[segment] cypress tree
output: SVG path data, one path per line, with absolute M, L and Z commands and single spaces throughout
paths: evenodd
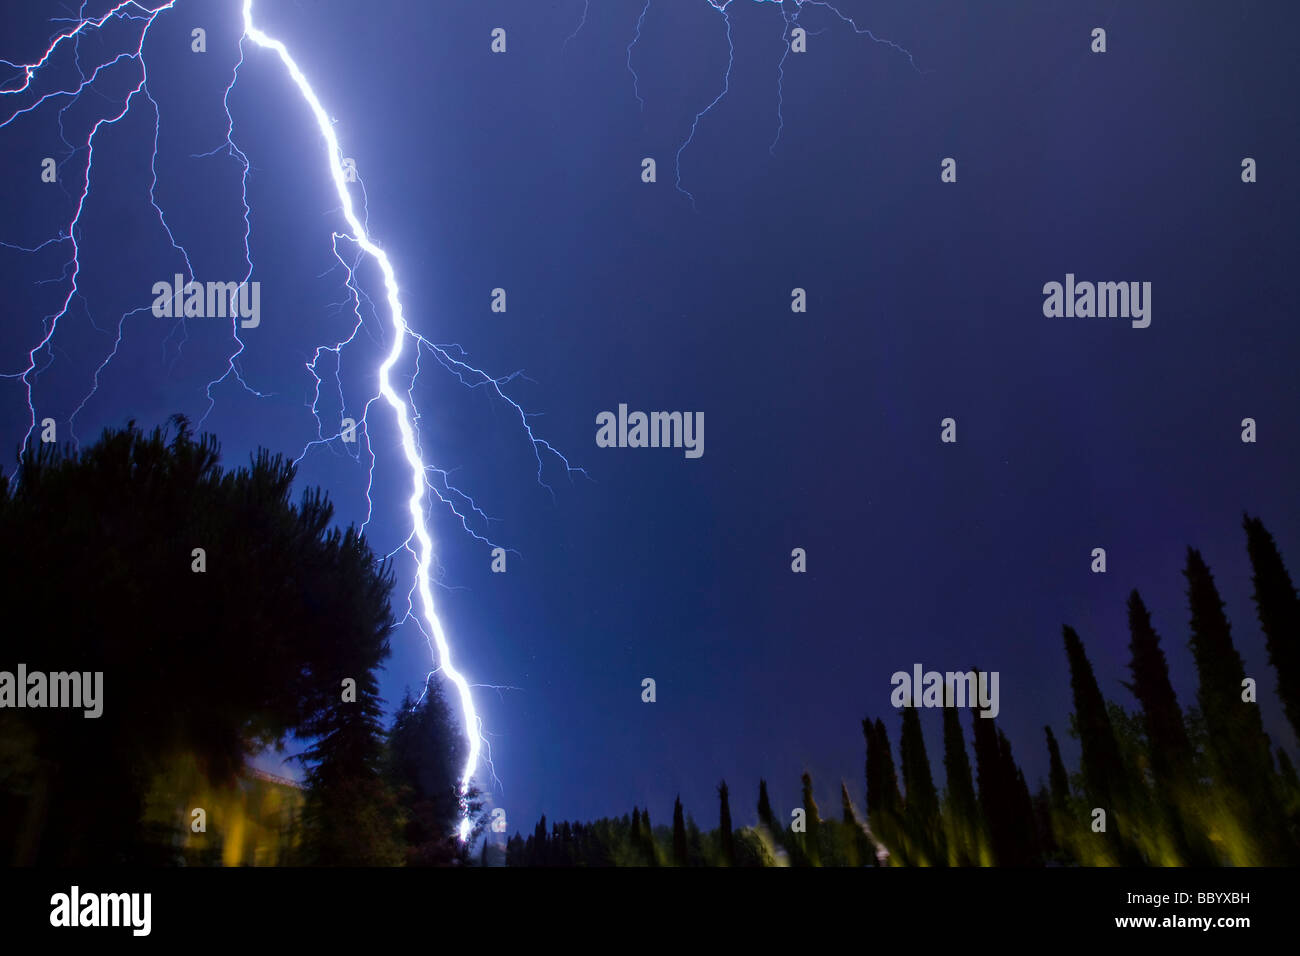
M 768 796 L 765 780 L 760 779 L 759 795 L 757 809 L 759 822 L 774 834 L 780 833 L 775 823 L 774 816 Z
M 656 843 L 653 832 L 648 807 L 642 812 L 641 825 L 641 840 L 644 853 L 649 866 L 659 866 L 659 860 Z
M 902 801 L 887 733 L 882 720 L 878 719 L 873 722 L 864 719 L 863 728 L 867 746 L 868 820 L 873 832 L 889 851 L 891 858 L 898 862 L 905 861 L 908 855 L 901 821 Z
M 942 865 L 946 863 L 946 848 L 942 837 L 938 798 L 924 741 L 922 729 L 916 707 L 904 707 L 903 711 L 900 751 L 906 797 L 905 825 L 909 826 L 921 847 L 929 865 Z
M 1011 865 L 1015 855 L 1012 835 L 1007 824 L 1006 809 L 1009 805 L 1011 794 L 1007 792 L 1001 771 L 1001 754 L 993 718 L 980 717 L 972 708 L 973 733 L 979 808 L 988 834 L 992 856 L 996 865 Z
M 544 813 L 537 824 L 532 839 L 532 859 L 529 866 L 545 866 L 550 864 L 546 825 L 546 818 Z
M 688 855 L 687 843 L 682 805 L 679 794 L 675 801 L 673 817 L 673 860 L 675 866 L 687 866 Z
M 901 810 L 902 800 L 888 736 L 883 721 L 878 718 L 873 726 L 880 753 L 880 772 L 883 807 L 894 814 Z
M 1070 669 L 1075 721 L 1081 745 L 1084 787 L 1089 809 L 1100 807 L 1106 811 L 1108 823 L 1107 836 L 1114 835 L 1110 842 L 1120 861 L 1128 866 L 1139 863 L 1127 838 L 1131 805 L 1129 780 L 1106 704 L 1080 639 L 1072 628 L 1065 626 L 1063 630 L 1065 647 Z
M 1033 798 L 1033 816 L 1039 844 L 1045 857 L 1049 859 L 1058 857 L 1060 853 L 1060 848 L 1055 838 L 1052 819 L 1053 808 L 1052 797 L 1047 785 L 1040 780 L 1040 786 Z
M 1193 825 L 1196 782 L 1193 750 L 1181 709 L 1169 678 L 1166 658 L 1150 620 L 1150 615 L 1137 590 L 1132 590 L 1128 600 L 1132 683 L 1125 684 L 1142 706 L 1142 726 L 1147 738 L 1154 794 L 1155 812 L 1168 830 L 1182 861 L 1199 865 L 1213 865 L 1215 860 L 1208 844 L 1195 833 Z
M 1025 866 L 1037 863 L 1040 850 L 1037 839 L 1037 831 L 1034 825 L 1035 815 L 1032 799 L 1023 772 L 1014 761 L 1010 743 L 1000 730 L 999 735 L 1004 765 L 1015 801 L 1013 805 L 1013 811 L 1018 822 L 1013 831 L 1016 836 L 1017 865 Z
M 880 778 L 879 753 L 875 740 L 875 730 L 873 722 L 869 719 L 863 719 L 862 724 L 866 752 L 865 761 L 866 805 L 869 818 L 878 813 L 881 807 L 882 791 Z
M 729 792 L 724 779 L 717 788 L 720 804 L 720 847 L 723 865 L 730 867 L 736 866 L 736 857 L 732 823 L 729 805 Z
M 1050 726 L 1044 726 L 1049 754 L 1049 776 L 1051 791 L 1051 806 L 1058 812 L 1067 813 L 1070 796 L 1070 789 L 1068 776 L 1061 757 L 1058 743 Z
M 842 825 L 844 852 L 847 865 L 856 867 L 876 862 L 873 848 L 858 818 L 845 782 L 841 781 Z
M 1182 713 L 1169 678 L 1166 657 L 1159 644 L 1159 638 L 1151 625 L 1149 613 L 1138 592 L 1134 589 L 1128 599 L 1132 683 L 1124 684 L 1142 705 L 1144 726 L 1148 741 L 1153 779 L 1162 804 L 1172 804 L 1174 796 L 1192 783 L 1192 752 Z
M 1253 569 L 1254 598 L 1270 661 L 1278 676 L 1277 692 L 1287 718 L 1296 734 L 1300 738 L 1300 600 L 1272 536 L 1264 527 L 1259 518 L 1244 517 L 1249 555 Z
M 802 783 L 802 800 L 805 813 L 805 854 L 808 866 L 821 866 L 820 843 L 820 820 L 818 808 L 813 797 L 811 776 L 808 772 L 804 772 L 801 779 Z
M 1208 761 L 1217 786 L 1232 797 L 1234 813 L 1242 823 L 1244 813 L 1253 817 L 1253 825 L 1243 828 L 1254 842 L 1250 855 L 1254 862 L 1281 866 L 1289 857 L 1277 837 L 1284 832 L 1281 809 L 1274 788 L 1271 747 L 1263 728 L 1258 705 L 1241 700 L 1245 678 L 1244 664 L 1233 643 L 1221 600 L 1209 569 L 1196 549 L 1189 548 L 1186 572 L 1191 619 L 1191 645 L 1199 678 L 1198 703 L 1208 731 L 1206 743 Z
M 1300 781 L 1297 777 L 1296 769 L 1284 749 L 1279 746 L 1276 750 L 1279 776 L 1282 782 L 1284 790 L 1287 794 L 1289 799 L 1293 800 L 1300 795 Z
M 970 765 L 956 707 L 948 706 L 943 708 L 944 761 L 947 796 L 947 811 L 955 833 L 959 838 L 956 853 L 956 865 L 967 866 L 977 863 L 976 848 L 979 817 Z

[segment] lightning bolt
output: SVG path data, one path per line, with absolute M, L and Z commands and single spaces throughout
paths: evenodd
M 356 321 L 349 335 L 331 344 L 317 346 L 306 368 L 316 384 L 309 407 L 316 420 L 316 439 L 306 444 L 295 465 L 317 446 L 332 445 L 343 433 L 326 434 L 318 409 L 324 377 L 322 360 L 332 360 L 340 402 L 343 406 L 341 363 L 344 350 L 364 331 L 375 338 L 362 312 L 377 318 L 381 311 L 357 282 L 356 267 L 368 256 L 381 271 L 392 343 L 376 371 L 377 391 L 366 401 L 357 428 L 365 436 L 364 455 L 368 458 L 366 527 L 374 513 L 372 494 L 377 456 L 370 444 L 366 418 L 374 402 L 384 402 L 393 414 L 409 482 L 410 534 L 388 557 L 404 549 L 416 562 L 403 623 L 413 621 L 428 642 L 435 665 L 425 682 L 438 673 L 455 688 L 468 750 L 458 781 L 461 814 L 457 834 L 463 843 L 471 833 L 468 794 L 481 761 L 491 767 L 490 749 L 474 699 L 473 688 L 510 689 L 507 685 L 471 684 L 457 666 L 433 596 L 436 555 L 425 506 L 426 496 L 444 506 L 474 540 L 496 547 L 489 537 L 474 530 L 471 523 L 493 521 L 471 496 L 452 483 L 450 470 L 426 463 L 419 436 L 419 415 L 413 393 L 425 359 L 430 357 L 466 387 L 487 391 L 512 409 L 534 450 L 538 483 L 551 492 L 543 477 L 545 454 L 559 459 L 568 475 L 590 477 L 533 430 L 531 416 L 504 389 L 523 372 L 495 377 L 471 364 L 460 345 L 436 343 L 409 325 L 404 313 L 398 279 L 390 259 L 369 232 L 364 183 L 359 183 L 363 202 L 360 215 L 344 174 L 343 154 L 333 121 L 285 44 L 258 28 L 253 17 L 254 0 L 243 0 L 239 56 L 223 98 L 227 122 L 224 140 L 215 149 L 190 157 L 198 162 L 222 154 L 240 165 L 245 283 L 255 271 L 250 247 L 249 158 L 235 143 L 230 99 L 246 57 L 246 44 L 277 56 L 315 120 L 346 231 L 333 233 L 334 267 L 343 269 L 346 295 L 336 308 L 349 308 Z M 34 245 L 0 242 L 0 246 L 29 255 L 66 245 L 70 253 L 59 278 L 41 281 L 68 282 L 68 291 L 57 311 L 42 318 L 42 337 L 28 353 L 26 367 L 0 376 L 22 381 L 31 418 L 23 448 L 28 448 L 37 420 L 33 392 L 37 378 L 54 362 L 56 332 L 76 300 L 91 313 L 78 284 L 81 269 L 82 217 L 93 181 L 96 140 L 102 128 L 120 122 L 140 99 L 153 106 L 154 131 L 149 200 L 172 247 L 183 261 L 186 282 L 195 276 L 189 254 L 173 232 L 156 197 L 160 110 L 148 87 L 149 75 L 142 51 L 151 28 L 178 0 L 147 6 L 140 0 L 123 0 L 98 17 L 85 17 L 86 1 L 75 18 L 65 19 L 40 58 L 31 63 L 0 62 L 15 74 L 0 84 L 0 103 L 32 101 L 9 112 L 0 107 L 0 130 L 51 101 L 64 101 L 58 123 L 67 151 L 57 169 L 85 149 L 86 167 L 71 219 L 58 235 Z M 139 77 L 110 115 L 95 121 L 85 142 L 74 147 L 63 128 L 63 113 L 87 90 L 103 95 L 94 85 L 103 71 L 134 63 Z M 128 49 L 87 72 L 81 65 L 81 38 L 94 31 L 119 24 L 135 28 Z M 230 378 L 254 397 L 269 397 L 246 380 L 238 362 L 245 349 L 237 314 L 232 309 L 233 352 L 227 356 L 224 371 L 206 386 L 207 408 L 199 424 L 213 411 L 216 389 Z M 79 82 L 35 96 L 35 79 L 60 48 L 71 42 Z M 72 412 L 72 421 L 98 388 L 100 377 L 119 351 L 127 319 L 150 308 L 144 305 L 119 317 L 111 349 L 95 370 L 91 389 Z M 404 390 L 395 380 L 394 368 L 407 354 L 408 339 L 413 347 L 415 370 Z M 188 337 L 182 317 L 164 343 L 164 352 L 178 333 L 177 358 Z
M 775 5 L 780 9 L 782 20 L 783 53 L 777 67 L 777 132 L 768 152 L 774 154 L 784 126 L 783 107 L 784 67 L 791 48 L 787 38 L 791 28 L 798 25 L 799 17 L 805 6 L 821 7 L 850 27 L 855 34 L 867 36 L 874 42 L 887 46 L 905 57 L 913 68 L 922 73 L 912 53 L 893 41 L 878 36 L 870 30 L 859 26 L 853 18 L 843 13 L 827 0 L 752 0 L 756 3 Z M 695 196 L 682 185 L 681 164 L 682 155 L 691 144 L 701 121 L 729 92 L 735 53 L 729 9 L 735 0 L 705 0 L 709 5 L 722 16 L 729 53 L 721 90 L 706 106 L 694 115 L 689 132 L 675 153 L 675 188 L 690 200 L 693 208 L 697 208 Z M 633 78 L 633 91 L 643 111 L 645 103 L 639 88 L 641 80 L 632 66 L 632 52 L 640 39 L 644 22 L 651 0 L 647 0 L 637 19 L 634 38 L 627 46 L 627 67 Z M 788 9 L 787 4 L 793 4 L 793 13 Z M 585 23 L 586 12 L 584 8 L 583 19 Z

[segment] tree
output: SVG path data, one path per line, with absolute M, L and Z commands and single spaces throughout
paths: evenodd
M 757 808 L 759 822 L 774 834 L 779 833 L 780 829 L 776 824 L 768 794 L 765 780 L 760 779 L 759 794 Z
M 132 423 L 79 450 L 29 445 L 11 481 L 0 479 L 0 576 L 29 606 L 55 612 L 31 615 L 23 627 L 6 629 L 1 656 L 36 671 L 85 671 L 105 674 L 103 714 L 89 722 L 76 710 L 3 710 L 3 738 L 25 743 L 21 760 L 34 793 L 25 819 L 13 821 L 26 835 L 21 862 L 56 866 L 171 862 L 173 833 L 188 832 L 189 816 L 167 812 L 152 830 L 146 806 L 174 807 L 192 794 L 152 792 L 181 764 L 197 767 L 196 789 L 233 788 L 247 756 L 294 736 L 320 737 L 311 750 L 317 784 L 330 779 L 341 785 L 316 792 L 314 814 L 336 798 L 363 815 L 357 831 L 378 836 L 385 797 L 373 772 L 382 740 L 373 675 L 389 651 L 391 576 L 354 529 L 331 530 L 333 508 L 319 491 L 306 492 L 297 506 L 289 501 L 296 468 L 282 458 L 261 450 L 246 468 L 224 471 L 214 437 L 195 438 L 180 416 L 146 436 Z M 349 789 L 334 771 L 348 765 L 365 771 Z M 343 679 L 357 680 L 356 703 L 341 703 Z
M 1272 536 L 1264 527 L 1260 519 L 1244 516 L 1249 554 L 1253 570 L 1254 598 L 1261 627 L 1265 635 L 1269 659 L 1278 676 L 1277 693 L 1296 736 L 1300 737 L 1300 600 Z
M 1148 740 L 1152 774 L 1159 803 L 1170 807 L 1193 783 L 1192 750 L 1185 728 L 1183 715 L 1169 678 L 1166 658 L 1150 620 L 1150 615 L 1138 592 L 1133 589 L 1128 600 L 1132 683 L 1124 684 L 1142 705 L 1144 729 Z
M 963 866 L 974 865 L 978 860 L 978 836 L 980 819 L 970 767 L 956 707 L 943 707 L 944 757 L 947 815 L 953 834 L 953 848 L 956 864 Z
M 673 861 L 675 866 L 687 866 L 688 852 L 682 804 L 678 795 L 675 801 L 673 817 Z
M 933 780 L 922 729 L 916 707 L 904 707 L 900 740 L 900 754 L 906 798 L 905 822 L 921 849 L 926 864 L 933 865 L 947 864 L 946 850 L 941 827 L 938 795 Z
M 867 814 L 869 826 L 879 841 L 888 849 L 891 864 L 910 862 L 908 842 L 901 820 L 903 802 L 899 789 L 889 741 L 883 721 L 864 719 L 862 725 L 866 749 Z
M 1050 801 L 1053 809 L 1061 813 L 1067 812 L 1071 797 L 1068 776 L 1060 752 L 1058 743 L 1050 726 L 1044 726 L 1046 736 L 1049 756 Z
M 656 867 L 660 864 L 657 846 L 651 824 L 649 811 L 647 807 L 642 813 L 641 822 L 640 843 L 644 854 L 646 865 Z
M 805 771 L 801 778 L 801 789 L 802 803 L 805 813 L 804 855 L 808 866 L 821 866 L 820 844 L 821 840 L 821 822 L 818 809 L 813 796 L 811 775 Z
M 1232 640 L 1229 626 L 1213 577 L 1198 551 L 1189 547 L 1185 575 L 1188 581 L 1191 645 L 1199 677 L 1198 702 L 1207 730 L 1207 759 L 1217 787 L 1226 795 L 1231 815 L 1241 821 L 1253 818 L 1253 826 L 1243 827 L 1241 842 L 1250 847 L 1245 856 L 1257 863 L 1282 866 L 1290 860 L 1289 848 L 1264 835 L 1284 832 L 1281 809 L 1274 787 L 1270 742 L 1264 732 L 1257 703 L 1243 701 L 1244 664 Z
M 731 816 L 729 805 L 729 792 L 724 779 L 717 788 L 720 804 L 720 818 L 719 833 L 720 847 L 723 865 L 730 867 L 736 866 L 736 854 Z
M 845 854 L 847 865 L 851 866 L 874 865 L 878 863 L 872 843 L 859 819 L 848 791 L 846 782 L 842 781 L 841 786 L 842 816 L 842 826 L 845 833 Z
M 1087 807 L 1104 809 L 1110 822 L 1106 835 L 1116 859 L 1127 864 L 1139 863 L 1126 836 L 1131 806 L 1131 786 L 1105 701 L 1079 636 L 1071 627 L 1065 626 L 1063 630 L 1065 648 L 1070 670 L 1075 724 L 1080 738 L 1082 770 Z
M 1010 745 L 991 717 L 983 717 L 972 710 L 974 745 L 979 806 L 987 828 L 989 847 L 995 864 L 1001 866 L 1023 866 L 1031 862 L 1031 852 L 1027 850 L 1023 830 L 1025 823 L 1032 819 L 1020 792 L 1023 782 L 1011 754 Z
M 305 729 L 315 740 L 298 759 L 308 766 L 303 821 L 302 862 L 311 865 L 371 866 L 401 864 L 404 854 L 400 834 L 400 812 L 396 796 L 384 773 L 383 709 L 374 674 L 367 671 L 358 682 L 356 703 L 339 702 Z
M 458 774 L 464 762 L 467 745 L 457 729 L 441 683 L 430 681 L 417 703 L 407 693 L 396 713 L 389 737 L 388 779 L 399 797 L 406 821 L 404 831 L 408 865 L 451 865 L 461 857 L 458 829 L 462 813 Z M 477 790 L 467 795 L 467 811 L 473 818 L 478 812 Z
M 1038 860 L 1039 850 L 1034 823 L 1034 811 L 1032 801 L 1023 772 L 1015 762 L 1010 743 L 1004 732 L 999 729 L 998 734 L 1003 777 L 1006 783 L 1006 790 L 1013 796 L 1010 812 L 1019 823 L 1011 832 L 1014 836 L 1014 865 L 1023 866 L 1031 865 Z

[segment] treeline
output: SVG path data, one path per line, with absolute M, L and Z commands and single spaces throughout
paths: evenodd
M 862 818 L 842 782 L 840 817 L 822 818 L 808 773 L 802 776 L 802 814 L 777 821 L 760 780 L 754 825 L 734 828 L 725 781 L 719 788 L 718 827 L 703 833 L 677 800 L 672 826 L 651 827 L 647 810 L 590 823 L 539 824 L 528 838 L 516 833 L 506 845 L 506 864 L 521 866 L 794 866 L 1293 865 L 1300 860 L 1300 780 L 1285 750 L 1272 748 L 1210 570 L 1197 550 L 1189 548 L 1184 572 L 1190 616 L 1188 645 L 1199 677 L 1195 706 L 1181 707 L 1170 682 L 1165 652 L 1137 590 L 1128 599 L 1130 691 L 1140 706 L 1133 713 L 1104 697 L 1078 633 L 1067 625 L 1062 634 L 1074 705 L 1066 730 L 1081 745 L 1080 767 L 1069 773 L 1052 726 L 1043 728 L 1050 776 L 1032 793 L 1004 731 L 972 709 L 970 750 L 957 707 L 943 707 L 942 749 L 946 788 L 937 790 L 917 709 L 902 707 L 897 763 L 883 720 L 864 719 L 866 816 Z M 1243 518 L 1253 575 L 1254 600 L 1285 717 L 1300 737 L 1300 600 L 1273 539 L 1258 518 Z

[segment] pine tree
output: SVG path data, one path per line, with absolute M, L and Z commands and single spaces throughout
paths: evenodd
M 736 866 L 736 854 L 731 815 L 729 805 L 729 792 L 724 779 L 717 788 L 720 804 L 719 841 L 723 865 L 730 867 Z
M 1253 568 L 1254 598 L 1270 661 L 1278 676 L 1277 693 L 1296 736 L 1300 737 L 1300 600 L 1272 536 L 1264 527 L 1259 518 L 1244 517 L 1250 559 Z
M 673 861 L 675 866 L 686 866 L 688 857 L 687 843 L 682 805 L 679 794 L 675 801 L 673 817 Z
M 1249 856 L 1256 864 L 1283 865 L 1290 860 L 1289 849 L 1273 836 L 1285 832 L 1282 814 L 1274 786 L 1270 743 L 1264 732 L 1258 705 L 1242 699 L 1245 676 L 1244 664 L 1233 643 L 1221 600 L 1209 569 L 1196 549 L 1189 548 L 1186 572 L 1191 620 L 1191 645 L 1199 677 L 1198 702 L 1208 733 L 1206 740 L 1208 762 L 1217 787 L 1229 795 L 1235 817 L 1252 820 L 1243 839 L 1254 841 Z

